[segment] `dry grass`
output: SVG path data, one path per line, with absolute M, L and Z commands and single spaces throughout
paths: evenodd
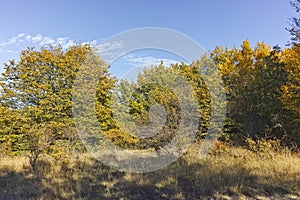
M 155 172 L 140 174 L 133 174 L 116 171 L 105 166 L 87 155 L 78 155 L 57 159 L 47 156 L 40 158 L 36 171 L 30 170 L 27 158 L 1 158 L 0 163 L 0 199 L 245 199 L 300 199 L 300 154 L 292 153 L 287 150 L 259 152 L 254 152 L 243 148 L 231 147 L 221 144 L 204 159 L 198 157 L 199 145 L 193 145 L 188 153 L 171 165 Z

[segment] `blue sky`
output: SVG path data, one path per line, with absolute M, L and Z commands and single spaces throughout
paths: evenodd
M 243 40 L 249 39 L 253 46 L 257 41 L 263 41 L 271 45 L 279 45 L 283 48 L 289 39 L 289 34 L 285 29 L 288 25 L 288 18 L 296 15 L 287 0 L 183 0 L 100 0 L 96 1 L 54 0 L 28 0 L 24 1 L 12 0 L 0 0 L 1 5 L 0 20 L 0 64 L 10 59 L 17 58 L 20 51 L 28 46 L 39 46 L 49 43 L 60 43 L 66 46 L 70 45 L 77 41 L 98 43 L 120 32 L 135 28 L 148 27 L 159 27 L 173 29 L 189 36 L 195 40 L 207 50 L 211 50 L 216 46 L 240 46 Z

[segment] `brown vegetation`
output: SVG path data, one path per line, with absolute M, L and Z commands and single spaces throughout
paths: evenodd
M 300 199 L 300 155 L 285 148 L 276 150 L 273 146 L 255 151 L 244 148 L 230 146 L 224 143 L 219 143 L 206 158 L 200 159 L 198 155 L 200 144 L 195 144 L 189 149 L 189 153 L 184 156 L 171 165 L 167 167 L 151 173 L 137 174 L 118 172 L 104 165 L 87 154 L 81 155 L 65 155 L 57 159 L 48 155 L 42 156 L 37 162 L 35 172 L 30 168 L 27 159 L 23 157 L 11 158 L 1 158 L 0 165 L 0 199 Z M 249 148 L 253 148 L 253 144 Z

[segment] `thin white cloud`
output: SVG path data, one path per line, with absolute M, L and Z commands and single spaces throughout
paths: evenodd
M 6 47 L 5 46 L 17 43 L 18 39 L 18 38 L 19 37 L 15 36 L 9 39 L 10 40 L 0 42 L 0 46 L 2 47 Z
M 92 46 L 96 46 L 98 42 L 97 40 L 94 40 L 90 42 L 91 47 Z
M 18 53 L 19 48 L 16 48 L 12 45 L 18 45 L 22 44 L 30 46 L 31 45 L 37 46 L 56 45 L 61 45 L 65 49 L 71 46 L 76 44 L 76 41 L 67 37 L 62 37 L 54 38 L 40 34 L 33 35 L 24 33 L 19 33 L 18 35 L 14 36 L 9 39 L 5 41 L 0 41 L 0 51 L 8 53 Z M 90 42 L 83 42 L 84 45 L 88 43 L 95 48 L 96 52 L 108 63 L 112 63 L 117 57 L 121 56 L 126 53 L 126 49 L 122 40 L 118 41 L 109 42 L 101 43 L 99 44 L 97 40 L 93 40 Z M 122 63 L 125 64 L 136 67 L 147 67 L 153 65 L 157 65 L 161 63 L 161 61 L 168 66 L 180 62 L 180 61 L 172 59 L 166 58 L 162 58 L 150 56 L 145 56 L 133 54 L 130 54 L 122 57 Z
M 29 35 L 25 35 L 27 36 L 25 37 L 28 42 L 31 42 L 31 37 L 33 36 Z
M 0 52 L 14 54 L 18 54 L 19 52 L 9 49 L 6 49 L 0 48 Z
M 57 42 L 61 45 L 62 45 L 63 48 L 67 48 L 76 44 L 74 40 L 63 40 L 65 41 Z
M 41 40 L 39 44 L 42 46 L 48 45 L 55 44 L 55 40 L 49 37 L 45 36 L 44 38 L 43 36 L 42 42 Z
M 141 56 L 133 54 L 129 54 L 131 55 L 124 56 L 122 60 L 123 63 L 129 65 L 136 67 L 149 67 L 153 65 L 158 65 L 162 62 L 163 62 L 165 66 L 169 66 L 173 64 L 175 64 L 180 62 L 182 61 L 166 58 L 161 58 L 150 56 Z
M 13 44 L 17 42 L 18 38 L 18 37 L 15 36 L 15 37 L 10 38 L 7 43 L 8 44 Z
M 99 44 L 95 47 L 97 51 L 97 52 L 102 53 L 107 53 L 113 51 L 120 49 L 124 47 L 124 45 L 123 41 L 115 41 L 113 42 L 107 42 Z
M 23 33 L 19 33 L 21 34 L 18 34 L 19 39 L 20 38 L 25 36 L 27 34 Z
M 101 57 L 103 59 L 109 64 L 113 63 L 117 59 L 121 58 L 118 62 L 128 66 L 139 67 L 148 67 L 153 65 L 157 65 L 163 62 L 165 66 L 170 66 L 171 64 L 175 64 L 181 62 L 181 61 L 173 59 L 161 57 L 146 56 L 142 55 L 130 54 L 123 56 L 126 52 L 126 48 L 124 44 L 124 41 L 120 40 L 121 41 L 117 41 L 101 43 L 95 46 L 96 51 Z
M 14 46 L 22 44 L 29 46 L 31 45 L 36 46 L 58 45 L 60 45 L 64 48 L 67 48 L 71 46 L 76 44 L 76 41 L 67 37 L 62 37 L 54 38 L 40 34 L 35 35 L 23 33 L 19 33 L 18 35 L 12 37 L 5 41 L 0 41 L 0 47 L 3 49 L 0 49 L 1 52 L 11 52 L 15 51 L 10 49 L 16 48 Z M 93 40 L 91 43 L 92 46 L 96 46 L 97 44 L 97 40 Z M 90 43 L 91 42 L 84 42 L 86 43 Z
M 125 49 L 124 42 L 120 40 L 120 41 L 109 42 L 101 43 L 97 45 L 94 46 L 96 51 L 101 57 L 105 61 L 108 63 L 109 63 L 113 62 L 115 58 L 124 53 L 125 53 Z
M 28 46 L 34 46 L 37 48 L 50 45 L 59 45 L 63 48 L 66 49 L 71 46 L 76 45 L 76 40 L 72 39 L 68 37 L 60 37 L 56 38 L 39 34 L 34 34 L 20 33 L 16 35 L 11 37 L 6 40 L 0 40 L 0 54 L 1 52 L 0 61 L 0 73 L 1 71 L 1 64 L 6 62 L 11 59 L 13 59 L 17 57 L 19 57 L 15 55 L 19 55 L 21 50 L 26 48 Z M 93 47 L 97 45 L 97 40 L 92 40 L 92 42 L 87 41 L 82 43 L 86 44 L 90 43 Z
M 62 43 L 67 41 L 68 39 L 68 37 L 61 37 L 57 38 L 58 43 L 59 42 L 63 42 Z
M 8 49 L 6 50 L 5 51 L 5 52 L 10 53 L 18 54 L 18 52 L 13 50 Z
M 35 35 L 37 36 L 32 36 L 31 39 L 32 42 L 35 43 L 41 42 L 43 40 L 43 36 L 40 34 Z

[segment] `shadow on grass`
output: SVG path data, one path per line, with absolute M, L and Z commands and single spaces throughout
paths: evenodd
M 15 172 L 8 168 L 0 166 L 0 199 L 106 199 L 198 199 L 213 198 L 218 199 L 217 195 L 224 195 L 233 196 L 241 194 L 254 198 L 259 194 L 270 196 L 275 193 L 284 194 L 288 194 L 290 190 L 281 186 L 282 180 L 272 184 L 263 184 L 259 182 L 259 177 L 253 176 L 250 171 L 238 164 L 227 164 L 221 167 L 216 167 L 214 163 L 209 160 L 192 164 L 181 158 L 170 166 L 154 172 L 142 174 L 133 174 L 116 171 L 105 166 L 98 161 L 87 157 L 83 157 L 69 161 L 62 161 L 50 162 L 45 159 L 38 161 L 38 166 L 35 172 L 26 167 L 20 172 Z M 300 186 L 300 181 L 293 181 L 285 183 L 288 185 L 295 185 L 299 190 Z
M 34 176 L 27 170 L 29 169 L 24 169 L 24 171 L 20 172 L 16 172 L 11 170 L 11 169 L 5 167 L 1 167 L 0 172 L 0 199 L 6 200 L 23 199 L 33 199 L 37 198 L 41 196 L 41 192 L 48 193 L 50 197 L 51 196 L 55 195 L 54 194 L 52 190 L 47 190 L 47 188 L 45 188 L 41 187 L 41 179 Z

